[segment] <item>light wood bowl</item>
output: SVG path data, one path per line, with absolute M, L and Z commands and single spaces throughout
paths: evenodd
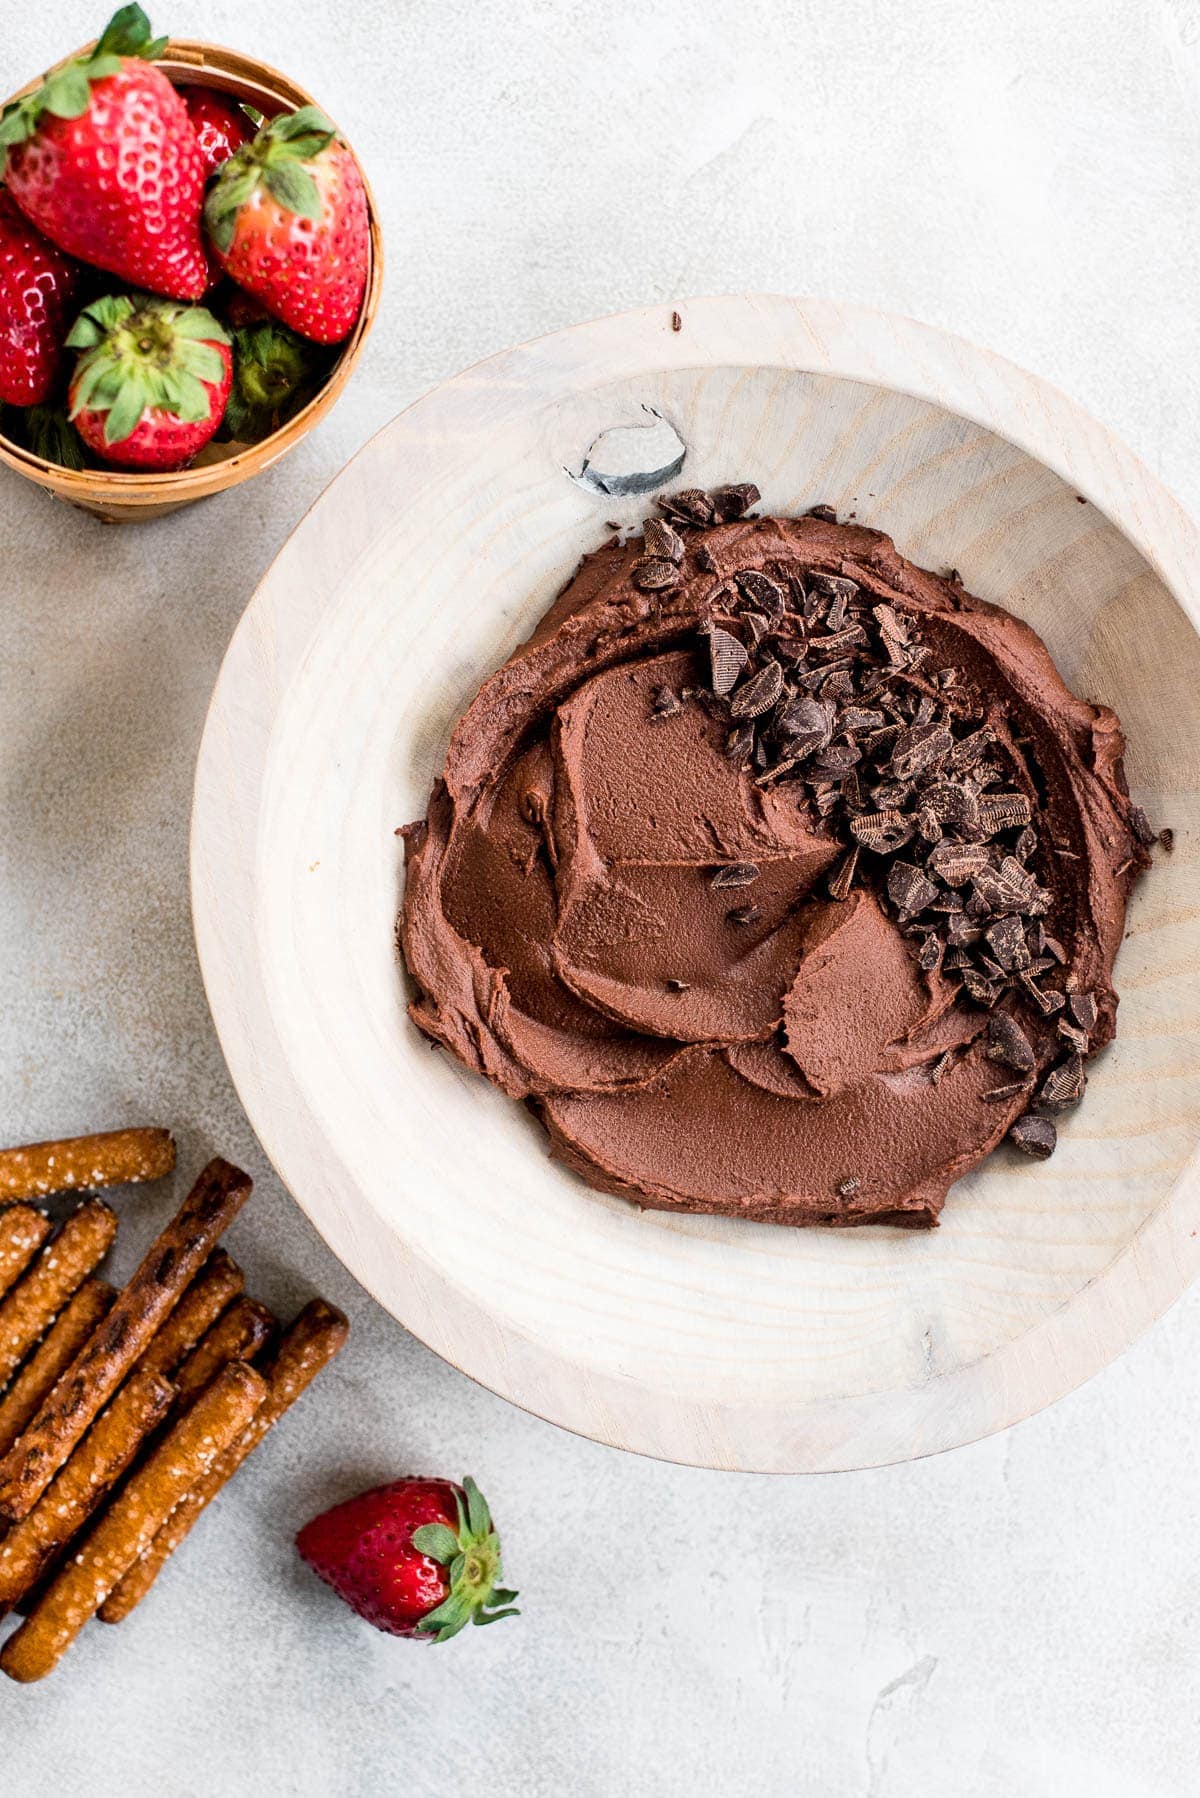
M 370 231 L 368 280 L 361 314 L 326 382 L 318 393 L 280 429 L 255 445 L 211 444 L 202 452 L 196 464 L 178 473 L 130 473 L 96 469 L 70 470 L 35 455 L 0 434 L 0 461 L 58 498 L 93 513 L 108 522 L 136 522 L 160 517 L 206 496 L 232 488 L 269 468 L 305 437 L 333 406 L 353 372 L 379 307 L 383 274 L 382 239 L 373 197 L 360 163 L 367 194 Z M 311 94 L 272 67 L 234 51 L 194 40 L 172 39 L 158 65 L 173 82 L 216 88 L 268 115 L 314 103 Z M 40 76 L 11 98 L 18 98 L 40 85 Z M 83 55 L 85 47 L 63 61 Z
M 1174 501 L 1124 446 L 1055 389 L 993 355 L 907 320 L 816 301 L 741 297 L 679 303 L 679 332 L 667 306 L 588 324 L 494 358 L 443 386 L 394 421 L 345 470 L 293 536 L 244 614 L 217 687 L 198 763 L 191 850 L 197 940 L 213 1014 L 238 1089 L 271 1160 L 333 1249 L 394 1316 L 450 1361 L 516 1403 L 605 1443 L 719 1468 L 812 1471 L 888 1463 L 965 1443 L 1028 1416 L 1106 1364 L 1176 1297 L 1200 1264 L 1200 906 L 1196 859 L 1200 788 L 1200 536 Z M 1117 707 L 1128 729 L 1134 797 L 1177 838 L 1137 891 L 1117 967 L 1121 1029 L 1046 1165 L 1001 1150 L 952 1191 L 939 1231 L 807 1231 L 645 1211 L 593 1192 L 547 1158 L 545 1137 L 520 1108 L 431 1048 L 409 1023 L 392 931 L 403 879 L 396 825 L 422 815 L 452 725 L 486 674 L 527 634 L 582 553 L 651 504 L 594 495 L 569 476 L 605 427 L 646 422 L 645 405 L 669 418 L 688 447 L 679 485 L 756 480 L 767 509 L 793 514 L 818 501 L 887 531 L 920 564 L 958 567 L 969 589 L 1024 615 L 1044 636 L 1073 688 Z

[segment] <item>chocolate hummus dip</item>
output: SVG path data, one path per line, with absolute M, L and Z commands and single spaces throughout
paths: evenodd
M 399 938 L 417 992 L 410 1014 L 427 1035 L 537 1112 L 558 1156 L 594 1186 L 654 1206 L 796 1224 L 935 1224 L 949 1187 L 1008 1135 L 1031 1156 L 1053 1151 L 1056 1114 L 1082 1098 L 1087 1058 L 1113 1037 L 1117 1002 L 1111 978 L 1131 884 L 1148 861 L 1149 825 L 1126 796 L 1118 718 L 1068 692 L 1041 641 L 1020 619 L 907 562 L 882 533 L 837 522 L 826 507 L 800 519 L 746 518 L 759 492 L 751 486 L 674 494 L 639 537 L 589 554 L 528 641 L 482 688 L 457 726 L 425 820 L 406 829 L 407 881 Z

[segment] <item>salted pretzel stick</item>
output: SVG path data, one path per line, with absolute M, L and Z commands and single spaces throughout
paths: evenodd
M 242 1271 L 223 1248 L 217 1247 L 212 1253 L 150 1343 L 138 1363 L 140 1367 L 171 1375 L 228 1306 L 242 1291 L 244 1279 Z
M 175 1377 L 181 1407 L 192 1400 L 212 1379 L 223 1366 L 234 1360 L 252 1361 L 273 1335 L 277 1327 L 277 1319 L 269 1309 L 251 1297 L 242 1297 L 217 1320 L 182 1364 Z
M 174 1387 L 161 1374 L 135 1370 L 26 1518 L 9 1532 L 0 1547 L 0 1618 L 29 1591 L 49 1565 L 77 1533 L 134 1458 L 142 1442 L 166 1414 L 174 1398 Z
M 128 1480 L 77 1551 L 71 1554 L 18 1630 L 0 1649 L 0 1670 L 18 1681 L 34 1681 L 48 1674 L 129 1567 L 138 1559 L 184 1494 L 204 1476 L 228 1446 L 242 1434 L 268 1391 L 262 1377 L 242 1362 L 228 1365 Z
M 247 1428 L 176 1507 L 139 1560 L 127 1572 L 98 1611 L 102 1621 L 120 1623 L 147 1594 L 171 1554 L 182 1544 L 202 1513 L 282 1415 L 298 1399 L 317 1374 L 343 1347 L 350 1327 L 343 1313 L 319 1298 L 306 1305 L 280 1341 L 270 1366 L 264 1370 L 268 1383 L 267 1397 Z
M 0 1455 L 5 1454 L 23 1431 L 61 1375 L 74 1359 L 110 1308 L 116 1296 L 115 1289 L 102 1279 L 87 1279 L 79 1288 L 0 1401 Z
M 56 1236 L 47 1244 L 19 1282 L 0 1303 L 0 1386 L 7 1382 L 49 1328 L 58 1313 L 106 1255 L 116 1235 L 117 1221 L 114 1212 L 102 1199 L 94 1198 L 86 1200 L 63 1224 Z
M 167 1175 L 175 1166 L 175 1145 L 169 1132 L 162 1128 L 131 1129 L 45 1142 L 0 1151 L 0 1200 L 34 1199 L 76 1188 L 92 1188 L 148 1181 Z
M 0 1294 L 5 1293 L 19 1277 L 51 1232 L 52 1226 L 50 1220 L 32 1206 L 25 1204 L 16 1204 L 0 1211 Z
M 16 1523 L 26 1516 L 102 1407 L 145 1350 L 222 1233 L 244 1203 L 252 1184 L 247 1175 L 218 1157 L 207 1166 L 177 1216 L 158 1237 L 108 1315 L 42 1405 L 26 1431 L 0 1463 L 0 1521 Z

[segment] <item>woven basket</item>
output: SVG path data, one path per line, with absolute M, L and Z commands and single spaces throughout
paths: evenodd
M 95 469 L 71 470 L 42 459 L 0 435 L 0 461 L 60 499 L 114 523 L 157 518 L 204 497 L 234 487 L 273 465 L 302 439 L 333 406 L 355 367 L 379 306 L 383 271 L 382 241 L 373 197 L 367 184 L 370 238 L 368 280 L 361 314 L 323 388 L 280 429 L 253 446 L 209 445 L 198 463 L 182 471 L 133 473 Z M 171 80 L 216 88 L 269 114 L 314 103 L 304 89 L 264 63 L 231 50 L 187 39 L 171 40 L 158 65 Z M 28 84 L 15 99 L 37 87 L 41 78 Z

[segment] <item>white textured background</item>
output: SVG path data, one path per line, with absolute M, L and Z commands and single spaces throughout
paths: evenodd
M 1200 1291 L 1090 1387 L 1005 1437 L 906 1469 L 807 1480 L 717 1476 L 646 1463 L 568 1437 L 477 1389 L 417 1345 L 344 1276 L 265 1165 L 228 1081 L 199 986 L 187 906 L 187 819 L 193 764 L 209 691 L 236 618 L 280 543 L 345 459 L 401 406 L 459 367 L 521 338 L 632 304 L 737 288 L 816 292 L 903 311 L 970 336 L 1061 384 L 1125 437 L 1195 511 L 1200 495 L 1200 0 L 622 0 L 348 0 L 178 0 L 154 25 L 252 50 L 308 85 L 351 134 L 380 200 L 390 262 L 383 309 L 360 373 L 331 419 L 284 465 L 257 483 L 156 525 L 106 530 L 5 475 L 0 482 L 0 1136 L 13 1141 L 142 1119 L 176 1127 L 184 1182 L 217 1149 L 251 1167 L 258 1192 L 229 1239 L 260 1295 L 284 1308 L 321 1289 L 352 1315 L 351 1347 L 195 1533 L 141 1612 L 117 1633 L 94 1626 L 49 1684 L 0 1690 L 0 1792 L 7 1798 L 241 1798 L 241 1794 L 654 1798 L 1192 1798 L 1200 1778 Z M 478 1475 L 499 1515 L 524 1618 L 433 1652 L 371 1633 L 298 1565 L 289 1536 L 321 1504 L 406 1468 Z M 9 12 L 1 85 L 6 91 L 96 29 L 104 0 L 60 0 Z M 125 1197 L 125 1271 L 173 1201 L 162 1191 Z

